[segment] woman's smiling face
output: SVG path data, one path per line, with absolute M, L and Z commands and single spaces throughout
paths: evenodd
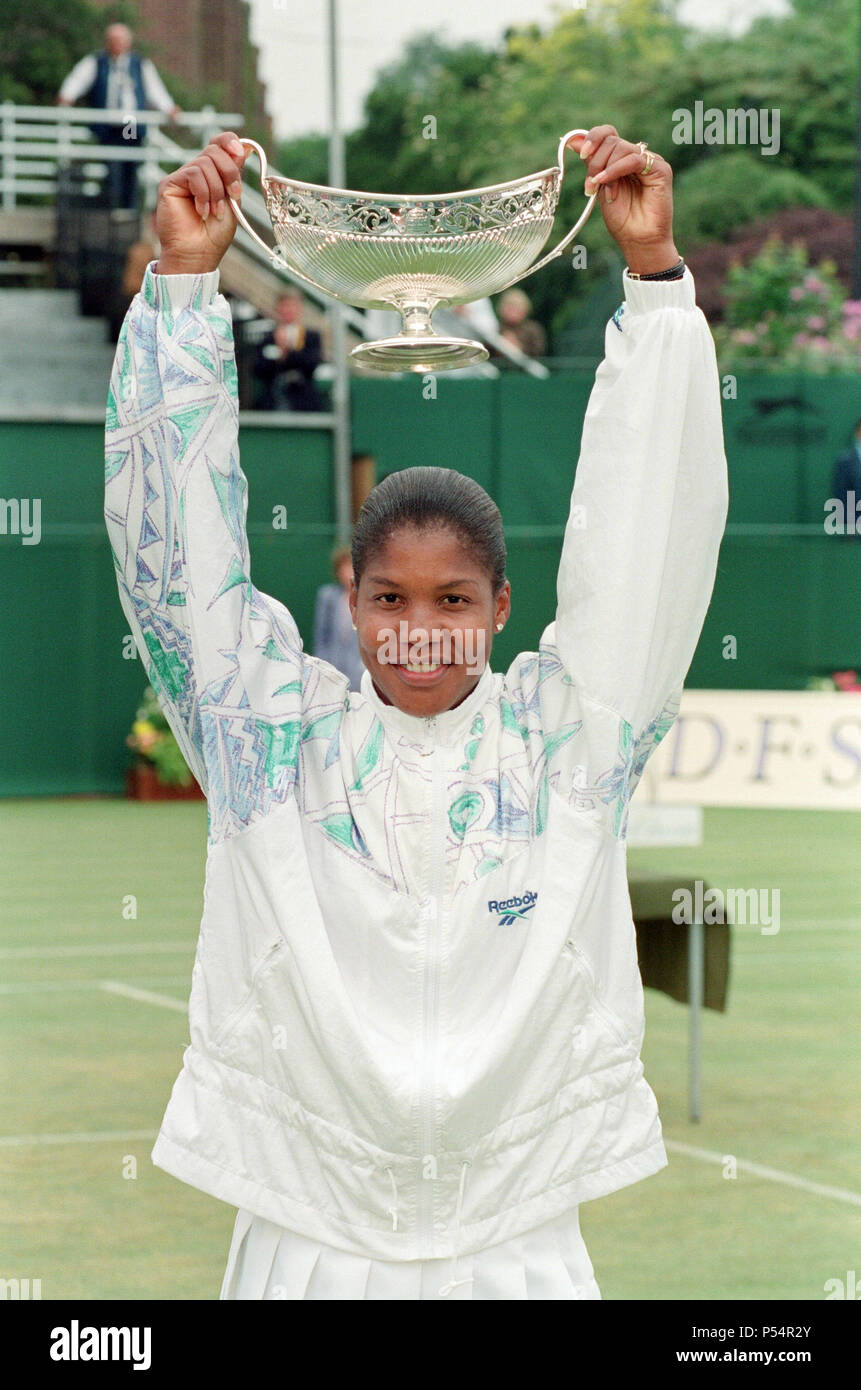
M 505 623 L 510 613 L 510 586 L 507 580 L 495 596 L 488 570 L 450 527 L 401 525 L 372 553 L 357 585 L 351 584 L 349 600 L 361 656 L 382 699 L 407 713 L 427 717 L 459 705 L 474 688 L 489 658 L 497 623 Z

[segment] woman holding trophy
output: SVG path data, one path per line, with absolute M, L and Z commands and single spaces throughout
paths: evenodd
M 644 1009 L 625 867 L 627 809 L 648 758 L 672 724 L 712 591 L 728 498 L 714 343 L 672 236 L 672 172 L 664 159 L 605 125 L 563 138 L 585 161 L 587 187 L 625 256 L 624 301 L 605 329 L 605 351 L 587 407 L 558 576 L 556 617 L 503 674 L 490 671 L 491 643 L 512 610 L 501 515 L 480 485 L 449 468 L 406 468 L 383 479 L 363 504 L 353 534 L 350 603 L 365 669 L 359 694 L 330 664 L 306 654 L 290 611 L 252 583 L 245 523 L 248 487 L 239 463 L 236 377 L 230 309 L 218 290 L 219 266 L 238 225 L 233 208 L 248 147 L 227 131 L 158 186 L 159 261 L 150 264 L 120 333 L 107 407 L 105 512 L 122 606 L 163 709 L 208 800 L 207 882 L 189 1006 L 190 1041 L 152 1155 L 158 1167 L 238 1208 L 222 1299 L 600 1299 L 579 1226 L 579 1205 L 655 1174 L 667 1164 L 656 1100 L 642 1072 Z

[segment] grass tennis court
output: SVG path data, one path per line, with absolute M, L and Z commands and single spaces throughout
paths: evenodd
M 109 799 L 14 799 L 0 803 L 3 872 L 0 878 L 0 1090 L 0 1277 L 41 1279 L 43 1299 L 217 1299 L 235 1210 L 156 1170 L 148 1158 L 187 1040 L 185 1008 L 202 901 L 206 838 L 205 803 L 145 804 Z M 662 1173 L 581 1208 L 581 1225 L 604 1299 L 825 1299 L 824 1282 L 861 1270 L 861 852 L 861 820 L 850 812 L 713 810 L 705 811 L 705 844 L 697 849 L 630 850 L 630 865 L 693 874 L 719 886 L 780 889 L 780 931 L 766 936 L 757 927 L 734 927 L 728 1010 L 703 1019 L 703 1120 L 687 1122 L 687 1008 L 648 989 L 644 1069 L 659 1101 L 670 1163 Z M 739 1164 L 736 1178 L 725 1177 L 721 1159 L 731 1154 Z

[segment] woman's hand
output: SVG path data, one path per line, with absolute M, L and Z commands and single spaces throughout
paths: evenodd
M 606 226 L 623 251 L 629 269 L 639 275 L 672 268 L 681 258 L 672 239 L 672 169 L 664 158 L 652 151 L 653 163 L 648 175 L 642 172 L 647 158 L 635 143 L 622 139 L 612 124 L 592 127 L 585 135 L 573 135 L 567 145 L 581 154 L 586 147 L 586 194 L 598 191 L 598 200 Z
M 198 156 L 162 180 L 158 186 L 156 226 L 161 252 L 156 270 L 157 274 L 180 274 L 203 273 L 216 269 L 234 237 L 237 223 L 228 199 L 228 194 L 238 201 L 241 193 L 241 171 L 247 152 L 233 132 L 223 132 L 216 136 Z

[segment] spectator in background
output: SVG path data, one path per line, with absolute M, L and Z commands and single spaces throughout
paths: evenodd
M 854 437 L 852 446 L 837 459 L 834 472 L 832 496 L 840 501 L 843 511 L 844 534 L 857 538 L 861 536 L 861 523 L 859 519 L 858 505 L 861 501 L 861 418 L 854 426 Z
M 274 330 L 263 339 L 258 349 L 255 366 L 255 375 L 263 387 L 262 409 L 301 411 L 320 411 L 326 407 L 313 381 L 314 372 L 323 359 L 321 335 L 304 324 L 304 298 L 297 288 L 286 290 L 279 298 L 276 307 L 277 320 Z
M 350 688 L 357 692 L 360 688 L 361 677 L 365 668 L 359 652 L 358 641 L 349 606 L 348 597 L 353 573 L 350 548 L 345 546 L 334 550 L 332 557 L 332 567 L 337 582 L 324 585 L 318 589 L 315 608 L 313 655 L 324 659 L 350 678 Z
M 525 354 L 532 357 L 542 357 L 546 351 L 546 337 L 543 327 L 536 321 L 530 318 L 531 303 L 527 295 L 519 288 L 511 288 L 503 294 L 498 305 L 501 335 Z
M 110 24 L 105 31 L 105 47 L 102 52 L 89 54 L 80 60 L 64 79 L 56 100 L 58 105 L 70 105 L 83 98 L 86 106 L 130 113 L 151 107 L 163 111 L 175 119 L 182 113 L 167 91 L 153 63 L 132 50 L 133 33 L 126 24 Z M 138 160 L 108 162 L 107 193 L 109 207 L 137 210 Z M 127 121 L 115 124 L 94 124 L 91 128 L 98 143 L 103 145 L 138 146 L 144 142 L 147 128 L 131 118 Z

